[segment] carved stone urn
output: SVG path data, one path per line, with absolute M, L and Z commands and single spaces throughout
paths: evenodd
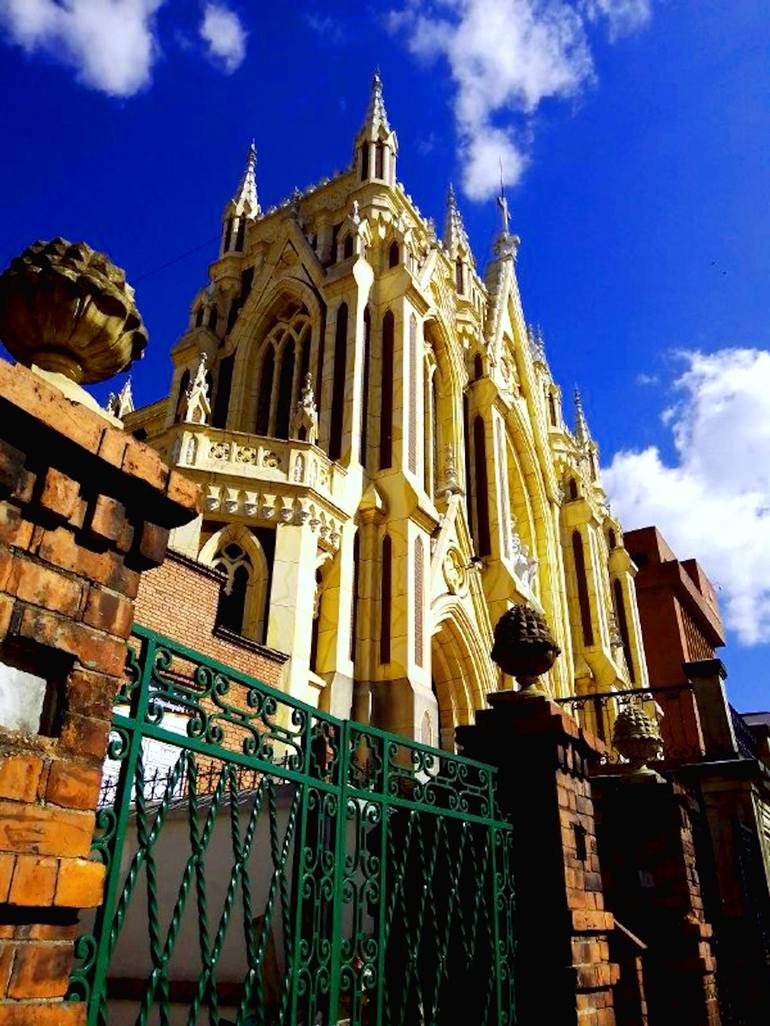
M 71 243 L 58 237 L 48 242 L 36 242 L 23 251 L 0 276 L 0 337 L 13 357 L 26 366 L 35 365 L 45 371 L 60 375 L 78 385 L 103 381 L 125 369 L 142 354 L 149 338 L 134 302 L 134 291 L 126 282 L 124 271 L 114 265 L 105 254 L 92 250 L 85 242 Z
M 657 723 L 639 705 L 633 704 L 622 709 L 615 720 L 612 742 L 614 747 L 627 761 L 624 767 L 625 772 L 633 776 L 645 776 L 658 775 L 647 764 L 660 758 L 663 750 L 663 744 Z
M 504 672 L 516 678 L 524 693 L 538 693 L 537 683 L 538 677 L 550 669 L 561 651 L 554 640 L 543 614 L 527 605 L 515 604 L 498 620 L 494 633 L 494 644 L 490 656 Z

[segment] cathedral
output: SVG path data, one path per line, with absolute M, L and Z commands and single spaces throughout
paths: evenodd
M 514 603 L 526 603 L 543 612 L 562 653 L 542 683 L 553 697 L 646 687 L 647 677 L 634 583 L 635 568 L 601 485 L 598 444 L 592 438 L 577 391 L 573 427 L 565 424 L 561 389 L 552 377 L 541 332 L 526 322 L 516 276 L 518 237 L 511 233 L 505 196 L 499 196 L 500 227 L 489 266 L 477 269 L 453 189 L 449 189 L 442 237 L 397 178 L 398 141 L 387 115 L 378 73 L 348 169 L 264 211 L 259 204 L 254 146 L 236 193 L 224 211 L 219 257 L 209 268 L 209 281 L 193 300 L 188 328 L 172 349 L 174 372 L 168 397 L 124 415 L 125 427 L 157 449 L 164 459 L 202 486 L 204 513 L 171 537 L 174 548 L 224 573 L 218 617 L 221 628 L 288 655 L 281 687 L 314 707 L 451 749 L 456 726 L 470 723 L 490 692 L 515 685 L 490 659 L 494 623 Z

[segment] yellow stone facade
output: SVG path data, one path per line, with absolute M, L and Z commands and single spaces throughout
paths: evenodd
M 125 423 L 204 487 L 204 515 L 174 536 L 174 546 L 226 572 L 223 624 L 290 655 L 283 686 L 312 705 L 436 744 L 452 746 L 455 725 L 470 722 L 490 691 L 511 686 L 490 660 L 493 624 L 511 603 L 525 601 L 542 609 L 563 652 L 544 683 L 553 696 L 647 685 L 630 557 L 601 487 L 597 446 L 590 435 L 578 396 L 574 431 L 564 424 L 560 389 L 551 376 L 541 335 L 526 324 L 516 278 L 517 237 L 509 232 L 506 199 L 500 197 L 501 230 L 483 278 L 477 270 L 452 190 L 442 239 L 396 178 L 398 143 L 385 111 L 378 75 L 349 169 L 265 212 L 258 203 L 253 147 L 237 194 L 225 209 L 220 257 L 209 268 L 209 282 L 192 303 L 189 327 L 173 348 L 174 374 L 168 398 L 126 415 Z

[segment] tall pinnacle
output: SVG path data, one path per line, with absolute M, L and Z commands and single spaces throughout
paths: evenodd
M 372 80 L 370 101 L 362 129 L 368 134 L 375 135 L 382 129 L 387 133 L 391 131 L 384 103 L 381 78 L 379 68 L 376 68 Z
M 575 410 L 575 428 L 574 432 L 575 438 L 580 446 L 584 446 L 591 441 L 591 437 L 590 433 L 583 409 L 581 395 L 577 385 L 574 392 Z
M 253 140 L 249 148 L 246 168 L 232 201 L 239 210 L 255 216 L 261 212 L 259 206 L 256 181 L 256 164 L 257 158 L 255 144 Z
M 443 241 L 446 248 L 453 254 L 457 248 L 463 247 L 470 253 L 470 247 L 462 216 L 457 205 L 455 192 L 452 184 L 450 183 L 447 196 L 447 206 Z

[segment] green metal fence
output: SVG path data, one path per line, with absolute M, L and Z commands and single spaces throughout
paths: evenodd
M 238 1026 L 358 1024 L 370 1026 L 503 1026 L 514 1021 L 512 964 L 514 951 L 511 827 L 498 811 L 492 767 L 323 713 L 143 628 L 132 637 L 128 675 L 116 704 L 93 851 L 107 866 L 105 901 L 77 945 L 70 998 L 88 1002 L 88 1026 L 136 1024 Z

